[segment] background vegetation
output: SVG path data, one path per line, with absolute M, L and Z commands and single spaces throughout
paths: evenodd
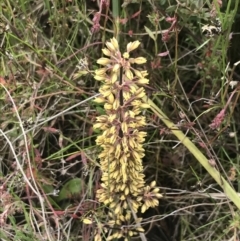
M 94 142 L 98 133 L 93 131 L 92 127 L 97 116 L 104 111 L 101 105 L 97 105 L 92 100 L 98 92 L 99 83 L 93 79 L 94 70 L 99 67 L 96 63 L 107 40 L 117 34 L 123 49 L 129 41 L 140 40 L 141 46 L 134 55 L 147 57 L 148 61 L 142 68 L 149 72 L 150 85 L 147 89 L 148 96 L 166 115 L 201 151 L 207 158 L 211 166 L 220 172 L 234 190 L 239 194 L 240 186 L 239 168 L 240 164 L 240 117 L 239 93 L 240 66 L 239 36 L 240 16 L 239 1 L 203 0 L 145 0 L 119 1 L 45 0 L 32 1 L 28 0 L 3 0 L 0 4 L 0 81 L 1 85 L 0 92 L 0 237 L 2 241 L 59 240 L 94 240 L 94 231 L 97 223 L 104 223 L 108 217 L 100 210 L 95 194 L 99 186 L 101 176 L 97 155 L 100 151 Z M 160 119 L 158 115 L 149 109 L 145 113 L 148 123 L 144 162 L 146 182 L 156 181 L 163 195 L 158 208 L 150 210 L 143 215 L 142 225 L 148 240 L 240 240 L 240 217 L 238 207 L 227 198 L 222 189 L 189 151 Z M 90 218 L 95 221 L 91 224 L 83 224 L 83 218 Z M 119 19 L 114 15 L 114 11 L 119 12 Z M 213 32 L 208 32 L 211 24 Z M 117 6 L 120 10 L 111 10 Z

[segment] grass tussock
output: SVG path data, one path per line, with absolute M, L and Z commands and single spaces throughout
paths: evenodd
M 239 177 L 240 163 L 239 81 L 240 77 L 239 34 L 239 1 L 84 1 L 23 1 L 5 0 L 0 3 L 0 109 L 0 239 L 5 241 L 24 241 L 133 240 L 156 240 L 177 241 L 200 240 L 239 240 L 240 236 L 240 181 Z

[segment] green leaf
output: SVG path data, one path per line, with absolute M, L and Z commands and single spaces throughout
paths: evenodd
M 56 208 L 61 209 L 60 206 L 53 200 L 55 199 L 53 195 L 49 195 L 50 193 L 54 193 L 54 187 L 50 185 L 44 184 L 43 183 L 42 187 L 46 195 L 47 194 L 48 194 L 47 197 L 49 201 L 51 204 L 52 205 Z
M 166 2 L 166 0 L 160 0 L 160 5 L 164 5 Z
M 175 12 L 177 8 L 177 5 L 173 5 L 171 6 L 166 9 L 166 13 L 168 13 Z
M 106 113 L 103 107 L 99 106 L 96 106 L 96 110 L 99 115 L 103 115 L 106 114 Z
M 65 199 L 69 199 L 74 195 L 80 195 L 82 193 L 82 189 L 85 187 L 85 183 L 79 178 L 75 178 L 65 183 L 61 190 L 57 199 L 57 201 L 61 201 Z
M 151 38 L 155 41 L 156 40 L 154 35 L 152 31 L 148 28 L 145 26 L 144 25 L 145 30 Z

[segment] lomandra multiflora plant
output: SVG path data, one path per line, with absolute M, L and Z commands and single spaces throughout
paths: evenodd
M 94 128 L 102 130 L 102 134 L 97 137 L 96 142 L 102 149 L 99 156 L 102 175 L 100 188 L 97 192 L 97 197 L 100 203 L 104 204 L 108 211 L 108 217 L 105 225 L 103 225 L 109 234 L 105 233 L 106 240 L 110 240 L 122 238 L 126 240 L 130 237 L 144 231 L 139 224 L 140 219 L 136 219 L 136 214 L 140 209 L 143 214 L 149 207 L 154 207 L 158 205 L 158 198 L 162 197 L 154 181 L 148 186 L 145 185 L 142 161 L 144 154 L 143 144 L 147 133 L 141 130 L 146 126 L 146 120 L 141 111 L 149 107 L 142 99 L 146 96 L 145 91 L 142 85 L 148 84 L 147 71 L 141 71 L 134 68 L 133 66 L 146 63 L 146 59 L 142 57 L 134 58 L 130 58 L 130 53 L 140 45 L 139 41 L 131 42 L 127 44 L 127 50 L 122 54 L 119 49 L 119 45 L 116 39 L 112 38 L 106 45 L 107 48 L 102 49 L 103 54 L 108 57 L 103 57 L 98 59 L 97 63 L 105 67 L 95 70 L 95 79 L 103 83 L 99 90 L 101 95 L 95 99 L 95 102 L 104 104 L 105 115 L 98 116 Z M 95 240 L 102 240 L 102 235 L 100 229 L 96 234 Z

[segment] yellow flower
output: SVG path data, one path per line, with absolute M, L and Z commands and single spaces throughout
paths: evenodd
M 116 37 L 115 39 L 114 37 L 110 40 L 116 51 L 119 49 L 118 40 L 117 42 Z
M 120 64 L 118 64 L 118 63 L 114 65 L 112 69 L 113 72 L 117 72 L 120 68 L 121 67 Z
M 95 71 L 95 75 L 104 75 L 106 73 L 107 69 L 108 68 L 101 68 L 96 70 Z
M 114 45 L 110 42 L 106 42 L 106 45 L 108 49 L 112 52 L 115 52 L 116 51 Z
M 119 99 L 115 99 L 113 103 L 113 110 L 117 110 L 119 108 L 120 104 Z
M 108 117 L 108 121 L 111 122 L 113 122 L 117 117 L 117 115 L 115 114 L 110 114 Z
M 139 57 L 137 58 L 136 58 L 132 60 L 134 62 L 132 63 L 141 64 L 146 63 L 147 60 L 145 59 L 147 58 Z
M 103 81 L 107 78 L 106 77 L 105 75 L 96 75 L 95 74 L 94 79 L 99 81 Z
M 140 42 L 138 41 L 133 41 L 135 42 L 131 42 L 127 44 L 127 52 L 130 52 L 137 48 L 140 44 Z
M 131 72 L 128 68 L 125 72 L 125 74 L 128 79 L 128 80 L 132 80 L 133 79 L 133 75 L 132 70 Z
M 118 77 L 117 73 L 114 72 L 111 77 L 111 84 L 113 84 L 117 81 Z
M 107 98 L 110 104 L 113 104 L 114 100 L 115 100 L 114 95 L 111 93 Z
M 135 93 L 135 95 L 136 97 L 141 99 L 146 95 L 144 90 L 142 87 L 138 89 Z
M 103 65 L 107 65 L 111 63 L 111 60 L 109 58 L 105 58 L 103 57 L 97 60 L 97 62 L 98 64 Z
M 135 75 L 139 78 L 143 78 L 144 77 L 142 73 L 143 72 L 135 69 L 133 70 Z
M 93 129 L 101 129 L 101 127 L 105 124 L 101 123 L 97 123 L 93 125 Z
M 149 84 L 149 79 L 145 78 L 141 78 L 139 79 L 134 83 L 141 84 Z
M 140 45 L 139 41 L 130 42 L 127 46 L 127 52 L 121 55 L 117 39 L 113 38 L 105 44 L 107 48 L 102 49 L 103 54 L 110 58 L 100 58 L 96 63 L 106 66 L 95 71 L 95 79 L 104 82 L 98 91 L 102 94 L 94 100 L 98 103 L 103 103 L 106 114 L 98 117 L 93 127 L 102 130 L 102 134 L 97 137 L 96 144 L 102 147 L 102 152 L 98 155 L 102 172 L 101 187 L 97 192 L 97 197 L 99 201 L 105 205 L 108 205 L 110 222 L 112 221 L 113 225 L 123 225 L 123 223 L 129 222 L 132 218 L 128 203 L 130 202 L 133 211 L 137 212 L 140 207 L 142 212 L 158 204 L 158 199 L 161 195 L 158 188 L 153 185 L 145 187 L 142 160 L 144 153 L 143 143 L 147 134 L 139 129 L 146 125 L 146 117 L 141 115 L 143 108 L 147 108 L 150 106 L 142 100 L 146 94 L 144 88 L 138 86 L 148 84 L 147 71 L 140 71 L 133 68 L 130 64 L 142 64 L 146 62 L 146 59 L 142 57 L 135 58 L 131 58 L 129 53 L 135 49 Z M 115 231 L 108 236 L 107 240 L 117 239 L 121 237 L 134 236 L 137 232 L 127 230 L 127 232 Z M 150 194 L 150 198 L 146 198 L 147 194 Z M 140 227 L 139 230 L 144 231 Z M 123 100 L 120 99 L 123 95 Z
M 127 52 L 126 51 L 123 55 L 124 58 L 127 59 L 130 57 L 129 53 Z
M 101 95 L 100 97 L 96 97 L 94 100 L 94 102 L 99 103 L 104 103 L 106 101 L 105 98 L 104 99 Z
M 112 110 L 113 106 L 111 105 L 113 104 L 105 103 L 104 108 L 106 110 Z
M 110 53 L 109 49 L 105 48 L 103 49 L 102 50 L 103 54 L 110 57 L 111 55 L 111 51 Z
M 133 85 L 131 85 L 130 88 L 130 92 L 133 94 L 137 92 L 137 86 Z

